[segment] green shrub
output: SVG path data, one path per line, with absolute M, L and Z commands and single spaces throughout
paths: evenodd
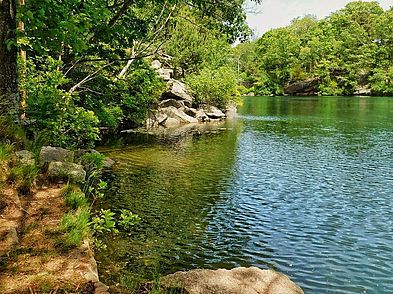
M 187 83 L 190 87 L 195 97 L 195 103 L 199 105 L 204 104 L 214 105 L 223 108 L 232 100 L 236 100 L 239 95 L 237 91 L 237 79 L 236 74 L 232 68 L 228 67 L 221 67 L 217 69 L 204 68 L 199 74 L 190 75 L 186 80 Z
M 105 157 L 103 154 L 96 152 L 90 152 L 92 153 L 87 153 L 82 156 L 82 163 L 84 166 L 89 176 L 90 172 L 94 170 L 98 170 L 102 169 L 104 163 Z
M 32 187 L 37 176 L 39 172 L 39 168 L 37 166 L 33 165 L 20 165 L 22 166 L 17 166 L 12 168 L 9 175 L 8 180 L 16 184 L 17 191 L 21 194 L 26 194 L 30 193 Z
M 78 94 L 72 94 L 62 89 L 69 81 L 60 70 L 62 63 L 50 57 L 44 58 L 38 58 L 34 60 L 29 60 L 27 64 L 27 79 L 26 83 L 27 95 L 27 115 L 31 122 L 28 128 L 31 133 L 47 132 L 51 144 L 66 147 L 74 148 L 88 146 L 90 148 L 99 137 L 98 119 L 93 112 L 77 106 L 75 102 L 79 100 Z
M 79 208 L 85 208 L 88 206 L 88 202 L 84 194 L 85 193 L 74 191 L 70 193 L 68 193 L 65 197 L 65 202 L 68 207 L 73 210 L 75 210 Z
M 89 209 L 85 208 L 80 208 L 75 211 L 71 212 L 64 215 L 60 223 L 60 227 L 64 233 L 64 238 L 63 242 L 66 247 L 72 247 L 80 245 L 84 238 L 86 238 L 89 234 L 89 221 L 90 213 Z

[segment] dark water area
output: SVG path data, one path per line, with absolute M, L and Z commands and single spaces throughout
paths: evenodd
M 231 268 L 239 266 L 253 266 L 274 269 L 287 274 L 308 293 L 393 293 L 393 98 L 331 97 L 246 97 L 240 110 L 238 118 L 219 125 L 210 126 L 208 131 L 196 130 L 180 134 L 148 135 L 126 135 L 101 150 L 117 161 L 113 176 L 112 187 L 102 207 L 114 210 L 128 208 L 143 218 L 130 234 L 121 234 L 104 240 L 109 248 L 98 255 L 99 270 L 104 282 L 110 285 L 118 284 L 123 293 L 129 293 L 138 282 L 177 271 L 198 268 Z

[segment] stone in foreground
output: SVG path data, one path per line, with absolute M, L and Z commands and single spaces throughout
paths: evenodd
M 86 173 L 81 165 L 76 164 L 67 162 L 50 162 L 49 164 L 47 173 L 49 178 L 53 180 L 69 180 L 76 183 L 80 183 L 84 182 L 86 177 Z
M 190 294 L 303 294 L 302 289 L 293 282 L 286 276 L 280 273 L 270 270 L 262 270 L 255 267 L 245 268 L 241 267 L 230 270 L 221 269 L 217 270 L 192 270 L 188 272 L 178 272 L 162 278 L 161 283 L 165 288 L 179 288 Z

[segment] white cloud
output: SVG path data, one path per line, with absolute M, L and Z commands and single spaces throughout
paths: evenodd
M 263 0 L 262 4 L 258 6 L 257 13 L 248 13 L 248 17 L 247 20 L 251 28 L 255 31 L 258 36 L 271 29 L 289 25 L 292 19 L 309 14 L 315 15 L 320 19 L 328 16 L 333 12 L 343 8 L 348 3 L 353 0 Z M 385 9 L 387 9 L 393 5 L 393 0 L 379 0 L 380 5 Z

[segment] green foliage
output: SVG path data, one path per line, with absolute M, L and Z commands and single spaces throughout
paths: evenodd
M 89 236 L 89 223 L 90 213 L 89 209 L 85 208 L 79 208 L 75 211 L 71 211 L 64 215 L 60 223 L 60 227 L 64 233 L 64 238 L 63 242 L 66 247 L 72 247 L 79 246 L 83 240 L 85 238 Z
M 31 189 L 34 184 L 34 182 L 39 172 L 39 168 L 37 166 L 33 165 L 22 165 L 14 167 L 13 167 L 10 171 L 8 179 L 9 179 L 9 181 L 15 184 L 18 192 L 23 195 L 26 194 L 30 193 Z
M 247 86 L 253 86 L 258 94 L 283 94 L 283 89 L 290 83 L 312 79 L 319 80 L 316 88 L 317 94 L 328 95 L 352 95 L 359 88 L 371 88 L 373 94 L 386 95 L 390 94 L 389 85 L 389 70 L 393 64 L 392 35 L 393 14 L 391 10 L 385 11 L 375 2 L 354 1 L 325 19 L 318 21 L 312 16 L 294 19 L 290 26 L 272 30 L 263 35 L 256 43 L 256 49 L 249 48 L 256 53 L 256 57 L 242 60 L 246 63 L 241 68 L 253 70 L 246 70 L 246 77 L 242 78 L 252 82 Z M 243 48 L 239 48 L 234 50 L 239 55 Z M 252 57 L 252 52 L 247 54 Z M 257 66 L 253 67 L 254 62 Z
M 190 75 L 186 80 L 190 86 L 195 97 L 195 103 L 199 104 L 208 104 L 220 107 L 225 107 L 229 101 L 236 99 L 238 95 L 236 86 L 237 78 L 235 71 L 229 67 L 221 67 L 217 69 L 203 68 L 199 74 Z
M 10 117 L 0 116 L 0 142 L 4 142 L 10 144 L 14 144 L 18 147 L 22 147 L 27 144 L 27 139 L 24 130 L 11 119 Z
M 84 208 L 88 206 L 88 202 L 85 196 L 82 192 L 75 192 L 77 191 L 69 193 L 65 197 L 65 202 L 68 207 L 73 210 L 75 210 L 79 208 Z
M 80 98 L 74 96 L 62 89 L 69 81 L 59 69 L 61 63 L 48 56 L 49 58 L 36 60 L 40 67 L 39 69 L 32 61 L 28 61 L 28 69 L 26 86 L 27 90 L 27 114 L 33 123 L 29 126 L 31 131 L 38 132 L 44 131 L 47 132 L 52 144 L 65 147 L 71 147 L 92 146 L 98 138 L 99 131 L 98 127 L 98 120 L 93 112 L 77 106 L 73 103 Z
M 373 74 L 371 78 L 370 76 L 370 80 L 372 87 L 372 91 L 377 94 L 380 95 L 393 95 L 393 66 L 386 70 L 382 68 L 376 69 Z
M 101 209 L 98 215 L 93 217 L 91 223 L 93 229 L 95 233 L 101 234 L 108 233 L 115 233 L 115 234 L 119 232 L 116 228 L 115 213 L 108 209 L 108 210 Z
M 82 157 L 82 163 L 84 166 L 88 174 L 89 174 L 95 170 L 99 170 L 102 169 L 104 163 L 105 157 L 103 154 L 96 152 L 91 152 L 84 154 Z
M 138 215 L 134 214 L 130 211 L 125 209 L 120 210 L 120 214 L 118 224 L 124 231 L 130 231 L 133 226 L 138 223 L 141 219 Z

